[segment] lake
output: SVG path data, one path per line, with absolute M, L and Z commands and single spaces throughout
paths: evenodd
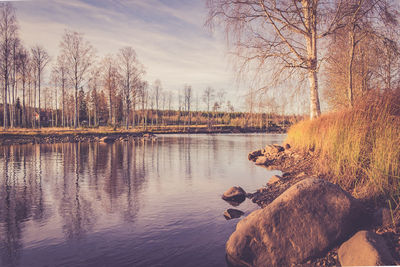
M 222 134 L 218 135 L 159 135 L 156 141 L 133 140 L 111 144 L 99 143 L 76 143 L 0 146 L 0 266 L 226 266 L 224 245 L 240 219 L 226 220 L 222 213 L 231 206 L 220 198 L 222 193 L 232 186 L 240 186 L 248 192 L 252 192 L 266 184 L 271 176 L 280 172 L 262 168 L 247 160 L 248 152 L 261 148 L 268 144 L 283 142 L 285 135 L 273 134 Z M 247 199 L 238 208 L 247 214 L 259 207 Z

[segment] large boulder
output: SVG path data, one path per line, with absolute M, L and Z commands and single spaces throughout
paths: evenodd
M 359 217 L 359 204 L 351 195 L 344 191 L 338 186 L 321 179 L 307 178 L 292 186 L 270 204 L 264 208 L 253 212 L 237 224 L 236 230 L 230 237 L 226 245 L 227 259 L 234 264 L 256 266 L 286 266 L 305 262 L 308 259 L 321 255 L 339 242 L 345 239 L 355 231 Z
M 395 263 L 383 238 L 375 233 L 370 231 L 359 231 L 352 237 L 347 241 L 341 245 L 338 251 L 338 255 L 339 261 L 342 266 L 369 266 L 390 265 L 394 265 Z
M 228 189 L 228 190 L 223 193 L 222 198 L 223 199 L 227 201 L 234 202 L 239 202 L 239 203 L 244 201 L 246 197 L 246 193 L 241 187 L 237 187 L 235 186 Z

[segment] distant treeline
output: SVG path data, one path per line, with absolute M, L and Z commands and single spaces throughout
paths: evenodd
M 205 125 L 210 128 L 221 125 L 245 128 L 274 129 L 280 128 L 285 129 L 291 125 L 303 119 L 305 116 L 241 112 L 224 112 L 216 111 L 212 112 L 202 111 L 157 110 L 146 109 L 144 110 L 136 110 L 132 111 L 128 119 L 129 128 L 141 128 L 146 129 L 161 126 L 188 126 Z M 125 127 L 126 120 L 122 108 L 118 108 L 115 117 L 116 117 L 115 124 L 110 120 L 107 105 L 103 106 L 100 110 L 98 114 L 91 113 L 87 106 L 86 100 L 84 99 L 80 104 L 79 117 L 80 127 L 89 128 L 94 128 L 102 126 L 109 126 L 117 128 L 121 127 Z M 62 127 L 62 110 L 58 109 L 57 110 L 48 108 L 40 110 L 40 118 L 37 114 L 38 110 L 35 108 L 27 107 L 26 112 L 38 120 L 30 120 L 24 126 L 23 121 L 23 114 L 22 107 L 19 103 L 19 99 L 17 99 L 14 127 L 35 128 L 39 123 L 39 117 L 41 127 Z M 73 117 L 65 116 L 64 127 L 74 127 L 74 122 Z M 0 122 L 3 123 L 3 105 L 0 103 Z

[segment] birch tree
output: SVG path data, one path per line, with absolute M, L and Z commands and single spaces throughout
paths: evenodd
M 319 44 L 318 40 L 335 32 L 345 26 L 345 18 L 349 15 L 343 10 L 347 7 L 343 4 L 344 0 L 278 0 L 245 0 L 241 1 L 231 0 L 207 0 L 207 6 L 209 10 L 208 22 L 212 27 L 215 23 L 222 24 L 227 34 L 228 42 L 233 48 L 235 55 L 239 58 L 242 70 L 254 63 L 258 69 L 258 73 L 262 73 L 265 67 L 272 64 L 277 71 L 286 71 L 290 74 L 297 73 L 308 75 L 310 94 L 310 119 L 320 116 L 320 106 L 318 86 L 319 52 Z
M 54 65 L 53 70 L 54 76 L 56 77 L 57 83 L 61 90 L 61 124 L 64 128 L 66 124 L 65 121 L 65 103 L 66 91 L 68 79 L 68 69 L 67 62 L 65 56 L 66 55 L 59 55 L 57 58 L 56 64 Z
M 103 59 L 102 63 L 103 73 L 102 73 L 104 88 L 108 95 L 109 105 L 109 119 L 108 124 L 116 126 L 116 98 L 119 82 L 121 80 L 117 65 L 116 64 L 116 60 L 110 54 Z
M 122 85 L 125 109 L 125 126 L 127 130 L 129 126 L 130 110 L 131 104 L 133 104 L 134 111 L 135 113 L 135 105 L 135 101 L 138 95 L 138 86 L 144 73 L 143 67 L 138 60 L 135 50 L 131 47 L 125 47 L 120 50 L 118 55 L 120 72 L 122 79 Z M 135 118 L 134 116 L 133 122 L 134 124 Z
M 41 110 L 41 82 L 44 70 L 45 66 L 46 67 L 50 60 L 50 58 L 47 52 L 42 46 L 38 45 L 37 45 L 31 49 L 32 57 L 32 61 L 34 65 L 34 69 L 37 81 L 38 97 L 38 112 L 39 116 L 38 125 L 39 129 L 41 126 L 41 120 L 40 116 Z
M 159 103 L 162 90 L 162 85 L 160 80 L 158 79 L 157 78 L 154 82 L 153 87 L 154 93 L 154 97 L 156 108 L 156 125 L 158 125 L 159 115 Z
M 84 39 L 82 34 L 77 32 L 66 30 L 64 35 L 60 44 L 61 51 L 61 55 L 65 58 L 68 69 L 68 75 L 72 85 L 74 89 L 74 128 L 77 128 L 79 124 L 78 109 L 78 92 L 86 78 L 86 76 L 93 61 L 95 52 L 92 46 L 89 42 Z
M 22 85 L 22 126 L 26 128 L 27 122 L 26 101 L 26 86 L 29 81 L 30 63 L 30 55 L 28 51 L 25 48 L 21 47 L 18 54 L 19 68 L 19 73 Z
M 15 10 L 10 2 L 0 3 L 0 44 L 1 74 L 3 94 L 3 127 L 7 129 L 9 125 L 8 121 L 9 113 L 7 97 L 9 88 L 9 81 L 11 69 L 11 53 L 13 41 L 16 37 L 18 28 L 16 19 Z

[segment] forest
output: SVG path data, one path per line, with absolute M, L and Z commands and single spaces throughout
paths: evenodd
M 222 89 L 217 90 L 209 86 L 200 94 L 195 94 L 191 85 L 185 85 L 177 92 L 164 89 L 161 81 L 157 79 L 151 84 L 145 80 L 145 67 L 140 61 L 133 47 L 123 47 L 113 55 L 107 55 L 102 58 L 97 58 L 94 46 L 86 40 L 84 34 L 66 29 L 59 45 L 59 55 L 53 59 L 42 45 L 36 45 L 32 47 L 25 47 L 19 36 L 17 12 L 11 3 L 2 3 L 0 8 L 1 62 L 1 91 L 2 97 L 0 121 L 4 129 L 13 128 L 72 127 L 70 128 L 109 126 L 115 128 L 122 127 L 126 129 L 138 127 L 145 129 L 149 127 L 173 125 L 177 126 L 198 125 L 227 125 L 245 128 L 250 127 L 263 129 L 279 125 L 288 125 L 301 118 L 297 116 L 287 116 L 272 98 L 268 103 L 256 102 L 255 95 L 251 94 L 247 101 L 248 112 L 237 111 L 225 96 L 226 92 Z

